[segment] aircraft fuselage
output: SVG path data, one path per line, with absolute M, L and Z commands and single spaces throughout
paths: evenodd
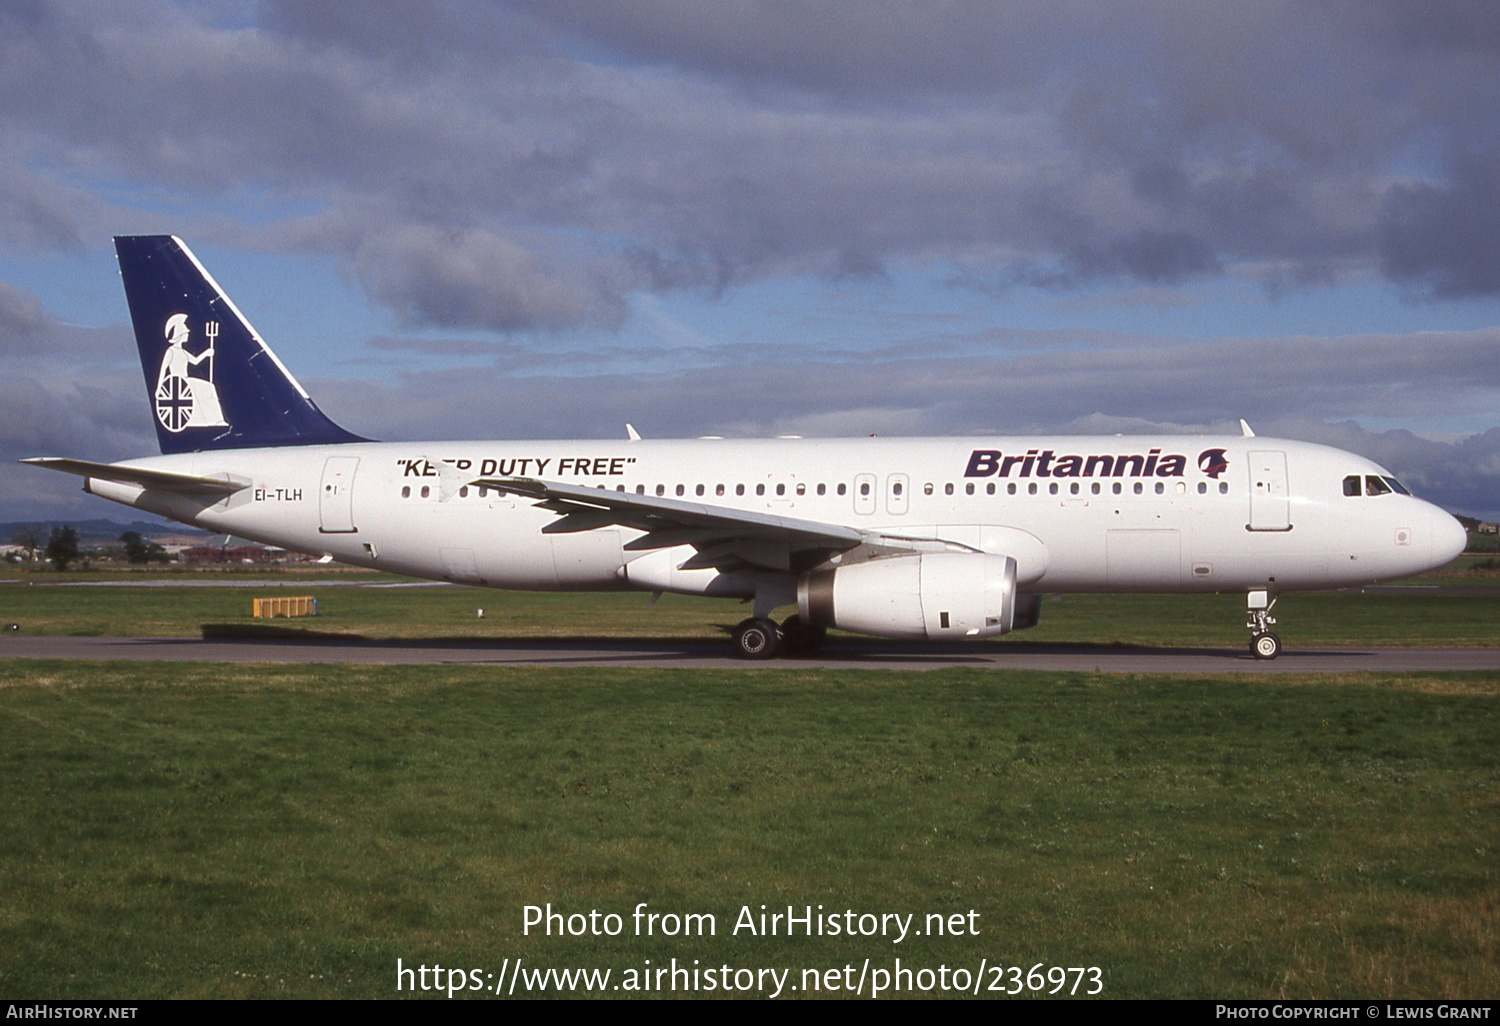
M 1029 591 L 1207 592 L 1261 588 L 1277 591 L 1345 586 L 1414 574 L 1448 561 L 1462 532 L 1450 514 L 1396 490 L 1367 495 L 1364 478 L 1389 479 L 1388 472 L 1360 456 L 1309 443 L 1267 438 L 1169 436 L 980 438 L 573 441 L 378 443 L 212 451 L 132 460 L 128 464 L 206 476 L 227 474 L 249 485 L 219 501 L 91 478 L 88 488 L 96 494 L 207 529 L 391 572 L 500 588 L 581 590 L 631 587 L 627 564 L 659 556 L 624 548 L 645 532 L 619 527 L 546 535 L 558 516 L 526 496 L 471 484 L 480 477 L 529 477 L 848 525 L 895 536 L 936 539 L 1017 558 L 1017 583 Z M 654 577 L 636 587 L 714 594 L 701 574 L 672 588 Z M 1359 479 L 1359 494 L 1345 494 L 1350 477 Z

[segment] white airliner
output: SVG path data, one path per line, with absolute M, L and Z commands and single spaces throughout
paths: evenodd
M 992 637 L 1036 624 L 1044 592 L 1239 592 L 1246 595 L 1253 656 L 1273 659 L 1281 648 L 1270 612 L 1280 591 L 1342 587 L 1406 576 L 1443 565 L 1464 549 L 1465 532 L 1453 516 L 1409 494 L 1388 471 L 1357 455 L 1318 445 L 1256 436 L 1069 436 L 733 440 L 622 440 L 378 443 L 350 434 L 325 417 L 184 244 L 173 236 L 117 237 L 116 247 L 163 455 L 105 464 L 55 457 L 23 461 L 83 476 L 86 492 L 202 528 L 395 573 L 505 589 L 672 592 L 753 600 L 753 615 L 735 628 L 733 650 L 744 659 L 815 650 L 829 627 L 888 638 L 933 639 Z M 794 602 L 799 612 L 777 625 L 771 611 Z

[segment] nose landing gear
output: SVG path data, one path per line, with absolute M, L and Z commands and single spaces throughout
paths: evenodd
M 1269 629 L 1278 622 L 1270 613 L 1276 602 L 1276 597 L 1265 590 L 1249 591 L 1247 598 L 1248 626 L 1251 631 L 1250 652 L 1254 658 L 1264 660 L 1274 659 L 1279 655 L 1282 646 L 1281 638 Z

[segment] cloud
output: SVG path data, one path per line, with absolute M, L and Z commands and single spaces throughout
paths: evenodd
M 1381 264 L 1387 277 L 1408 285 L 1430 298 L 1462 298 L 1500 294 L 1500 148 L 1492 154 L 1475 154 L 1458 161 L 1452 181 L 1441 185 L 1423 184 L 1397 186 L 1388 194 L 1382 214 Z
M 75 212 L 78 207 L 91 208 L 97 206 L 89 197 L 44 176 L 36 174 L 7 161 L 0 161 L 0 240 L 10 245 L 30 249 L 76 251 L 82 248 L 82 240 Z
M 1061 287 L 1094 280 L 1160 285 L 1275 264 L 1277 288 L 1293 288 L 1366 269 L 1443 294 L 1493 294 L 1493 250 L 1483 244 L 1494 201 L 1495 161 L 1477 156 L 1443 171 L 1444 153 L 1487 152 L 1499 84 L 1481 71 L 1492 56 L 1492 15 L 1462 6 L 1419 20 L 1388 4 L 1356 18 L 1339 4 L 1311 7 L 1260 0 L 1227 7 L 1172 2 L 1114 5 L 889 1 L 856 9 L 764 3 L 478 3 L 262 4 L 220 21 L 163 0 L 133 6 L 129 16 L 39 1 L 9 6 L 0 75 L 9 102 L 0 119 L 18 161 L 0 180 L 0 229 L 33 245 L 78 244 L 110 213 L 69 204 L 59 176 L 31 166 L 175 191 L 177 204 L 207 205 L 229 194 L 307 206 L 375 299 L 410 320 L 507 330 L 616 323 L 632 289 L 720 289 L 780 274 L 877 275 L 898 262 L 935 259 L 986 265 Z M 1392 173 L 1416 160 L 1436 176 L 1414 185 Z M 272 220 L 259 233 L 290 245 L 297 236 Z M 1478 210 L 1480 223 L 1456 234 L 1463 210 Z
M 355 269 L 374 297 L 394 309 L 404 324 L 444 326 L 475 325 L 503 332 L 531 328 L 557 328 L 591 322 L 618 324 L 624 313 L 623 301 L 585 276 L 574 276 L 560 267 L 545 267 L 523 248 L 483 231 L 443 232 L 418 225 L 365 238 L 355 258 Z
M 16 339 L 33 335 L 41 329 L 46 322 L 40 301 L 33 295 L 0 280 L 0 347 L 10 349 Z

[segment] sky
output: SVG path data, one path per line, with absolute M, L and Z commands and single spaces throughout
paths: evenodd
M 1500 6 L 1489 0 L 1137 1 L 1131 2 L 676 0 L 5 0 L 0 26 L 0 521 L 131 515 L 79 491 L 77 480 L 14 464 L 27 455 L 117 460 L 156 452 L 151 415 L 109 241 L 114 234 L 173 233 L 184 239 L 329 416 L 355 433 L 379 439 L 624 437 L 627 421 L 648 437 L 1141 432 L 1255 432 L 1328 443 L 1371 457 L 1448 510 L 1500 520 Z

